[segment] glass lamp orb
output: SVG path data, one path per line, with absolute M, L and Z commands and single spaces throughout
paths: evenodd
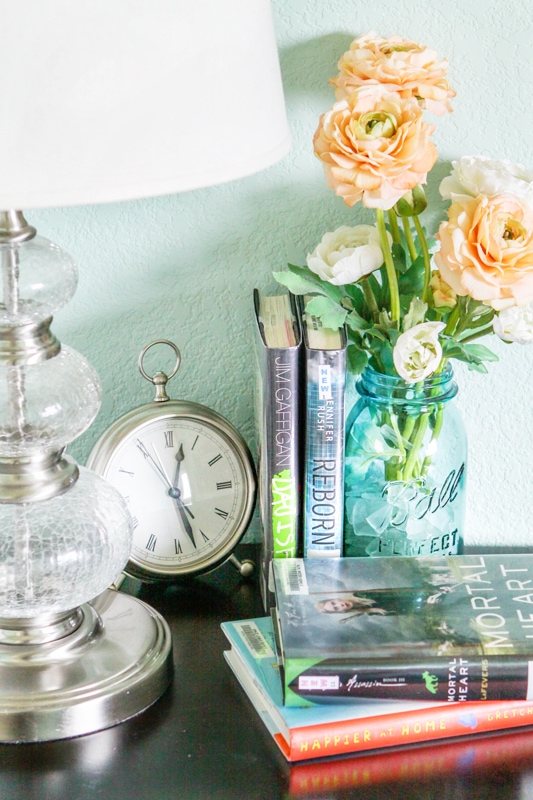
M 121 572 L 128 559 L 132 542 L 132 522 L 124 499 L 116 489 L 93 472 L 80 466 L 80 478 L 71 488 L 49 500 L 22 504 L 0 504 L 0 616 L 4 618 L 26 618 L 69 611 L 95 597 L 109 587 Z
M 38 235 L 28 241 L 12 244 L 0 244 L 0 257 L 3 263 L 11 263 L 11 274 L 16 278 L 16 292 L 12 291 L 12 287 L 6 282 L 3 288 L 4 293 L 0 308 L 0 326 L 20 325 L 39 322 L 51 316 L 71 299 L 77 287 L 78 273 L 75 263 L 65 251 L 44 237 Z
M 84 432 L 94 420 L 99 410 L 101 399 L 101 386 L 99 378 L 93 367 L 74 349 L 63 345 L 57 355 L 40 363 L 22 367 L 0 365 L 0 456 L 19 458 L 31 455 L 36 452 L 60 450 Z

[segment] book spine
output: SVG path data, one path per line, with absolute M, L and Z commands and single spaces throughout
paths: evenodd
M 297 659 L 286 665 L 285 705 L 301 705 L 301 699 L 314 703 L 328 702 L 333 698 L 350 702 L 359 698 L 369 698 L 455 702 L 520 699 L 525 700 L 533 697 L 529 683 L 533 662 L 528 662 L 527 657 L 469 656 L 450 656 L 432 660 L 423 665 L 419 662 L 395 664 L 393 660 L 387 659 L 380 664 L 349 665 L 327 660 L 300 670 Z
M 488 724 L 498 723 L 497 729 L 490 727 L 470 730 L 465 728 L 461 738 L 441 743 L 438 750 L 431 746 L 413 747 L 389 752 L 373 753 L 346 758 L 295 764 L 291 770 L 289 796 L 315 796 L 323 792 L 330 792 L 333 786 L 338 793 L 342 790 L 392 782 L 429 780 L 439 776 L 458 775 L 465 772 L 471 781 L 473 775 L 481 773 L 486 781 L 488 771 L 494 771 L 501 774 L 504 767 L 513 771 L 530 762 L 533 755 L 533 731 L 520 731 L 520 727 L 532 724 L 529 708 L 517 706 L 504 711 L 487 713 L 500 715 L 499 719 L 491 719 Z M 423 738 L 402 740 L 401 744 L 429 744 L 435 737 L 428 738 L 421 732 Z M 471 734 L 493 733 L 499 731 L 506 731 L 507 735 L 483 736 L 470 738 Z M 388 729 L 382 730 L 378 747 L 382 747 L 388 737 Z M 465 743 L 464 735 L 469 737 Z
M 533 703 L 525 701 L 489 701 L 485 703 L 455 703 L 399 713 L 395 713 L 292 729 L 290 740 L 286 753 L 289 760 L 296 761 L 354 753 L 380 748 L 411 744 L 527 726 L 533 724 Z
M 317 350 L 305 347 L 306 398 L 306 424 L 304 467 L 304 557 L 342 557 L 343 547 L 344 493 L 344 411 L 346 350 Z
M 260 514 L 263 528 L 261 582 L 263 598 L 266 609 L 270 606 L 268 583 L 269 564 L 273 558 L 292 558 L 298 554 L 301 514 L 300 491 L 301 486 L 299 429 L 300 425 L 300 347 L 268 348 L 262 338 L 258 323 L 256 346 L 258 373 L 258 387 L 256 396 L 258 441 L 258 475 Z

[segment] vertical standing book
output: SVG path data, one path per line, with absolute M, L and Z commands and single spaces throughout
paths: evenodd
M 256 323 L 257 385 L 256 404 L 258 443 L 259 504 L 263 533 L 260 582 L 265 609 L 269 607 L 273 596 L 268 587 L 270 564 L 273 558 L 290 558 L 298 555 L 301 526 L 301 459 L 300 428 L 302 423 L 300 387 L 301 357 L 301 332 L 293 297 L 289 294 L 262 296 L 256 288 L 254 292 L 254 307 Z
M 306 388 L 304 473 L 304 556 L 309 557 L 336 557 L 342 555 L 344 507 L 344 409 L 346 361 L 346 337 L 344 329 L 334 330 L 324 328 L 319 319 L 305 311 L 305 304 L 309 298 L 305 298 L 299 305 L 303 336 Z

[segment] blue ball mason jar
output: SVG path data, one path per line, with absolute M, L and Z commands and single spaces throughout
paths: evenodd
M 345 513 L 344 556 L 451 555 L 462 552 L 464 530 L 467 453 L 466 433 L 460 413 L 453 399 L 458 393 L 451 366 L 447 365 L 443 371 L 417 383 L 408 383 L 398 377 L 383 375 L 368 366 L 356 382 L 359 398 L 348 416 L 345 467 Z

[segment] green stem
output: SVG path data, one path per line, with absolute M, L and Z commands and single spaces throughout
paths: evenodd
M 444 404 L 438 404 L 437 411 L 435 417 L 435 423 L 431 437 L 431 441 L 438 439 L 444 422 Z M 425 476 L 429 470 L 432 459 L 432 455 L 426 455 L 422 467 L 421 474 Z
M 396 213 L 392 209 L 388 211 L 388 216 L 390 229 L 393 240 L 395 243 L 400 244 L 401 242 L 401 238 Z
M 444 330 L 444 334 L 450 335 L 454 333 L 455 328 L 460 316 L 460 312 L 459 303 L 457 302 L 455 306 L 452 310 L 448 318 L 446 326 Z
M 405 237 L 411 259 L 412 262 L 414 262 L 417 256 L 416 248 L 415 247 L 410 224 L 408 217 L 403 217 L 402 219 Z
M 406 464 L 403 471 L 403 480 L 407 482 L 412 478 L 413 473 L 422 443 L 428 426 L 429 418 L 429 412 L 426 412 L 417 419 L 417 427 L 411 450 L 410 451 Z
M 405 440 L 409 440 L 414 430 L 415 424 L 417 418 L 412 416 L 408 416 L 405 424 L 403 432 L 403 436 Z
M 389 417 L 391 425 L 395 433 L 397 439 L 398 447 L 399 452 L 400 450 L 402 461 L 406 456 L 406 451 L 403 442 L 403 437 L 401 432 L 400 432 L 396 415 L 389 413 Z
M 379 318 L 379 308 L 372 289 L 370 283 L 367 278 L 363 278 L 360 282 L 359 286 L 360 285 L 363 291 L 364 296 L 375 322 L 377 322 Z
M 418 216 L 416 214 L 413 218 L 415 227 L 418 235 L 423 257 L 425 270 L 424 275 L 424 286 L 422 296 L 423 302 L 429 303 L 430 297 L 430 288 L 429 284 L 431 279 L 431 263 L 429 251 L 426 238 Z
M 391 317 L 392 321 L 400 322 L 400 306 L 398 284 L 397 277 L 387 234 L 383 210 L 378 208 L 376 212 L 377 227 L 380 235 L 380 242 L 384 257 L 384 261 L 389 285 L 391 309 Z

